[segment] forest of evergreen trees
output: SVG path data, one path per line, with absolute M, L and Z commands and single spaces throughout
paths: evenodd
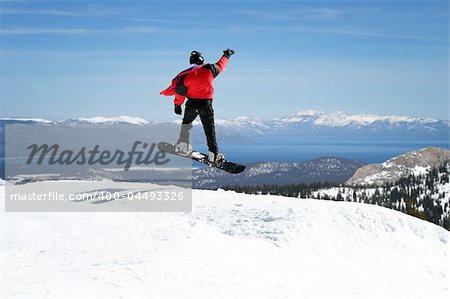
M 412 174 L 393 183 L 387 183 L 381 186 L 338 186 L 332 183 L 325 183 L 282 185 L 223 186 L 224 190 L 233 190 L 237 192 L 251 194 L 265 194 L 278 195 L 301 198 L 314 198 L 328 200 L 360 202 L 370 204 L 374 204 L 388 208 L 394 209 L 431 222 L 450 230 L 450 194 L 445 190 L 450 190 L 449 183 L 450 163 L 446 163 L 438 168 L 431 169 L 424 174 L 418 175 Z

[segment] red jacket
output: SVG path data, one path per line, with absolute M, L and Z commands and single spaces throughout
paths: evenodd
M 213 79 L 226 68 L 229 59 L 225 56 L 222 56 L 216 64 L 205 64 L 190 68 L 178 74 L 172 81 L 171 85 L 166 89 L 160 92 L 160 94 L 168 96 L 175 95 L 174 102 L 175 105 L 182 105 L 186 97 L 189 99 L 202 100 L 213 100 L 214 89 L 213 86 Z

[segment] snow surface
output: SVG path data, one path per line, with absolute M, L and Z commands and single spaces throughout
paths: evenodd
M 163 297 L 196 298 L 379 298 L 447 298 L 450 293 L 450 233 L 442 228 L 395 211 L 375 206 L 355 203 L 298 199 L 277 196 L 237 194 L 231 191 L 215 191 L 193 190 L 193 213 L 9 213 L 1 212 L 1 268 L 4 272 L 0 296 L 17 298 L 108 297 L 158 298 Z M 122 182 L 117 185 L 124 189 L 129 183 Z
M 416 167 L 412 168 L 412 174 L 416 176 L 423 175 L 427 174 L 431 169 L 431 167 L 429 166 L 425 167 L 421 166 L 414 166 Z

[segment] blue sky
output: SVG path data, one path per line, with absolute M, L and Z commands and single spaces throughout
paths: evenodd
M 172 77 L 188 66 L 188 54 L 194 49 L 203 52 L 207 61 L 214 63 L 228 46 L 236 51 L 226 71 L 216 79 L 215 109 L 217 118 L 229 118 L 243 115 L 261 118 L 281 117 L 306 109 L 363 113 L 409 115 L 448 119 L 448 1 L 163 1 L 50 1 L 1 1 L 0 5 L 1 71 L 2 116 L 23 116 L 62 119 L 76 117 L 127 115 L 160 120 L 176 119 L 170 98 L 157 95 L 168 86 Z

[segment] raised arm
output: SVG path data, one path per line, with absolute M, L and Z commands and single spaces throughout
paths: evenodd
M 211 64 L 207 65 L 209 66 L 214 78 L 218 76 L 226 67 L 228 63 L 230 56 L 234 54 L 235 53 L 234 50 L 228 49 L 223 51 L 224 54 L 223 55 L 215 64 Z

